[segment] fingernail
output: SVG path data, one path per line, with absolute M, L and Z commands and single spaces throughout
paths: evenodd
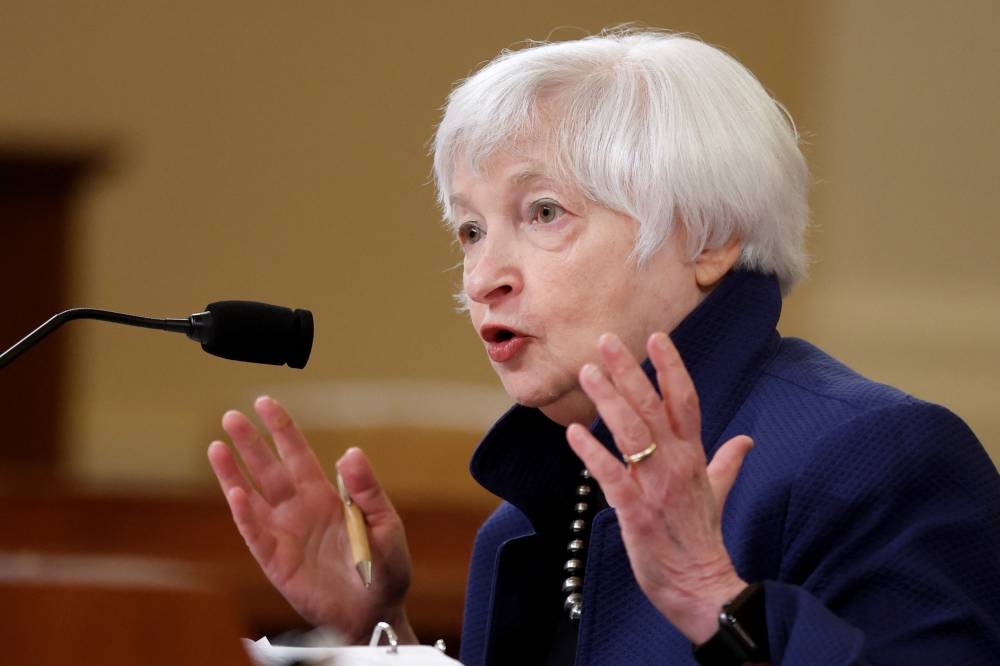
M 599 369 L 596 365 L 590 363 L 584 364 L 583 370 L 584 374 L 587 378 L 595 380 L 600 379 L 601 373 Z
M 599 341 L 606 351 L 613 353 L 618 353 L 622 348 L 621 343 L 617 336 L 610 334 L 604 334 Z
M 669 340 L 668 336 L 664 333 L 659 333 L 655 335 L 654 343 L 660 350 L 665 350 L 669 349 Z
M 582 434 L 584 430 L 583 426 L 577 423 L 573 423 L 568 426 L 567 431 L 567 437 L 568 441 L 578 443 L 582 441 Z

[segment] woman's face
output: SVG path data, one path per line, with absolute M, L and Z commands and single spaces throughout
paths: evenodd
M 675 232 L 652 257 L 639 268 L 632 256 L 638 221 L 590 201 L 576 189 L 553 179 L 546 167 L 543 149 L 526 150 L 515 156 L 500 154 L 478 175 L 460 166 L 451 182 L 453 210 L 464 255 L 463 285 L 473 324 L 508 394 L 520 404 L 539 408 L 558 423 L 588 422 L 597 416 L 592 404 L 579 387 L 577 377 L 583 364 L 597 361 L 597 337 L 608 332 L 617 334 L 637 358 L 643 358 L 646 337 L 657 330 L 671 331 L 698 303 L 702 296 L 695 278 L 694 263 L 685 256 L 683 239 Z

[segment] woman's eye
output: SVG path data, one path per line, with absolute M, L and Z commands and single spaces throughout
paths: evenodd
M 458 238 L 461 244 L 465 245 L 469 244 L 473 244 L 479 241 L 485 235 L 485 231 L 475 222 L 465 222 L 460 225 L 458 231 Z
M 542 224 L 548 224 L 557 220 L 565 211 L 560 205 L 550 200 L 543 200 L 533 204 L 530 219 Z

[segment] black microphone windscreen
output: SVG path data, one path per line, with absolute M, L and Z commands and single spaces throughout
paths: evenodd
M 293 368 L 304 368 L 310 355 L 314 331 L 312 312 L 301 309 L 293 310 L 289 308 L 250 301 L 220 301 L 207 305 L 205 310 L 211 314 L 206 329 L 199 334 L 203 349 L 207 352 L 227 359 L 277 365 L 287 365 Z

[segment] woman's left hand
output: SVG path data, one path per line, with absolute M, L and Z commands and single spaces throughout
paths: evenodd
M 717 630 L 720 607 L 747 586 L 737 575 L 722 539 L 721 514 L 724 501 L 753 442 L 747 436 L 737 436 L 724 443 L 707 466 L 701 439 L 700 407 L 695 388 L 675 347 L 664 332 L 651 335 L 646 345 L 663 398 L 659 397 L 637 361 L 616 336 L 604 334 L 597 345 L 608 375 L 590 363 L 580 371 L 580 383 L 614 436 L 618 448 L 626 458 L 656 444 L 655 452 L 639 462 L 625 466 L 581 424 L 572 424 L 567 431 L 568 442 L 601 487 L 610 505 L 616 509 L 623 540 L 635 577 L 644 593 L 666 618 L 694 644 L 705 643 Z

